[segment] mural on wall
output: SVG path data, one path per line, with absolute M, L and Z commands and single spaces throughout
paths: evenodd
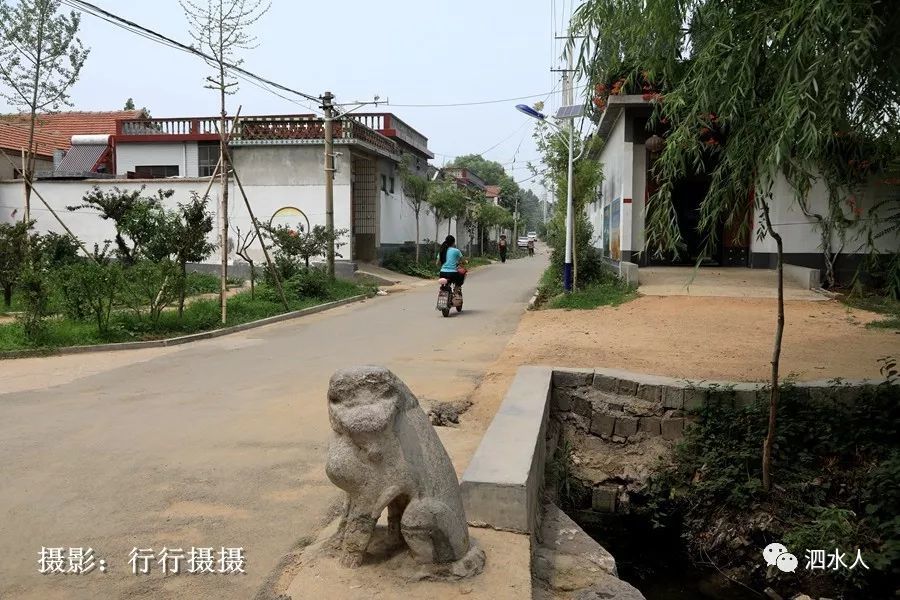
M 609 207 L 610 211 L 608 235 L 609 245 L 609 257 L 616 261 L 621 260 L 620 228 L 621 212 L 621 198 L 616 198 Z
M 270 226 L 276 227 L 281 226 L 286 226 L 293 232 L 297 234 L 307 234 L 311 231 L 310 222 L 307 216 L 300 209 L 290 206 L 285 206 L 275 211 L 269 221 Z
M 610 257 L 610 205 L 608 204 L 603 207 L 602 242 L 601 243 L 602 253 L 604 257 Z

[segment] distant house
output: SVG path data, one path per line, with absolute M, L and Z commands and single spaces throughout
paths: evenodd
M 133 189 L 146 186 L 150 192 L 162 187 L 176 190 L 171 202 L 183 201 L 193 192 L 203 194 L 210 186 L 210 178 L 219 159 L 218 117 L 150 118 L 140 111 L 124 113 L 61 113 L 42 120 L 41 135 L 56 133 L 53 142 L 41 147 L 43 163 L 39 169 L 37 188 L 46 199 L 61 208 L 77 203 L 91 187 Z M 347 269 L 356 261 L 376 261 L 387 251 L 415 238 L 415 218 L 404 196 L 399 167 L 406 154 L 414 172 L 426 176 L 432 156 L 427 138 L 392 113 L 357 113 L 334 122 L 335 165 L 334 182 L 334 221 L 336 230 L 348 230 L 340 250 Z M 324 120 L 312 115 L 244 116 L 227 122 L 233 164 L 258 219 L 267 220 L 284 215 L 295 215 L 303 228 L 325 223 L 324 182 Z M 70 225 L 87 245 L 110 238 L 110 225 L 91 214 L 69 214 Z M 232 177 L 228 221 L 245 232 L 251 228 L 250 217 Z M 8 217 L 22 202 L 21 186 L 0 182 L 0 221 Z M 211 185 L 210 206 L 215 213 L 218 206 L 219 185 Z M 38 213 L 38 228 L 55 229 L 58 225 Z M 64 130 L 61 124 L 82 122 L 90 114 L 94 123 Z M 49 160 L 58 149 L 66 150 L 54 163 Z M 12 172 L 0 179 L 13 179 Z
M 500 186 L 493 185 L 489 185 L 485 187 L 485 195 L 489 202 L 495 205 L 500 205 L 501 191 Z
M 611 95 L 598 124 L 598 133 L 606 141 L 597 158 L 603 165 L 604 178 L 598 195 L 586 208 L 595 233 L 594 243 L 611 262 L 634 262 L 641 266 L 697 263 L 758 268 L 773 268 L 775 264 L 775 244 L 771 237 L 757 239 L 758 217 L 753 209 L 753 198 L 748 198 L 747 223 L 727 229 L 724 223 L 719 223 L 717 234 L 718 244 L 707 254 L 702 253 L 705 241 L 697 231 L 700 205 L 709 189 L 711 179 L 706 175 L 686 177 L 674 184 L 673 196 L 677 221 L 685 246 L 677 255 L 656 256 L 652 248 L 645 248 L 646 201 L 655 193 L 655 183 L 651 171 L 655 156 L 645 144 L 652 135 L 647 126 L 653 107 L 640 95 Z M 794 192 L 784 177 L 779 175 L 773 188 L 772 221 L 785 237 L 785 263 L 823 270 L 822 237 L 813 220 L 805 215 L 794 199 Z M 865 255 L 864 240 L 850 240 L 836 266 L 839 277 L 847 282 Z M 857 198 L 856 210 L 865 211 L 890 194 L 898 195 L 897 187 L 874 179 Z M 817 182 L 810 192 L 810 206 L 815 213 L 827 214 L 827 192 L 823 183 Z M 880 251 L 895 252 L 900 245 L 900 236 L 888 235 L 878 240 Z
M 128 111 L 96 112 L 69 112 L 42 114 L 38 115 L 35 132 L 35 149 L 36 153 L 35 170 L 37 177 L 68 174 L 75 177 L 100 176 L 114 172 L 114 156 L 110 141 L 115 132 L 119 120 L 139 118 L 144 114 L 142 110 Z M 0 148 L 16 163 L 14 168 L 7 160 L 0 157 L 0 180 L 16 179 L 21 177 L 22 167 L 22 153 L 27 149 L 30 126 L 29 114 L 0 115 Z

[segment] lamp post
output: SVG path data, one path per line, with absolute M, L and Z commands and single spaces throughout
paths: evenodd
M 573 192 L 573 176 L 574 124 L 572 123 L 568 129 L 567 193 L 565 228 L 565 256 L 563 276 L 564 291 L 568 293 L 572 291 L 573 281 L 574 219 Z M 546 115 L 527 105 L 519 104 L 515 108 L 525 114 L 540 121 L 548 123 L 564 136 L 566 132 L 558 125 L 548 120 Z M 558 116 L 564 114 L 566 118 L 573 118 L 581 112 L 567 109 L 581 107 L 562 107 Z M 569 117 L 568 113 L 574 113 Z

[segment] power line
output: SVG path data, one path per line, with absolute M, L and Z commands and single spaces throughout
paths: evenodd
M 83 0 L 63 0 L 64 4 L 113 24 L 130 32 L 160 44 L 191 54 L 201 57 L 207 61 L 218 62 L 215 58 L 191 46 L 168 37 L 156 31 L 119 16 Z M 236 65 L 229 63 L 222 63 L 226 68 L 237 76 L 242 75 L 244 80 L 252 83 L 258 87 L 262 84 L 269 87 L 264 89 L 287 100 L 308 108 L 311 108 L 279 94 L 268 88 L 274 88 L 303 98 L 318 103 L 319 97 L 297 90 L 263 77 Z
M 545 92 L 523 96 L 507 98 L 487 100 L 463 102 L 446 103 L 440 104 L 397 104 L 388 102 L 387 106 L 406 108 L 437 108 L 452 107 L 473 106 L 511 102 L 513 101 L 537 98 L 546 97 L 552 94 L 552 92 Z M 582 85 L 573 89 L 585 89 L 588 85 Z

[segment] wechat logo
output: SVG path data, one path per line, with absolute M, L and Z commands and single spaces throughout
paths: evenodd
M 798 568 L 798 560 L 796 556 L 788 552 L 787 548 L 783 544 L 775 542 L 768 545 L 763 551 L 763 556 L 765 561 L 768 566 L 775 566 L 781 571 L 785 573 L 792 573 Z

